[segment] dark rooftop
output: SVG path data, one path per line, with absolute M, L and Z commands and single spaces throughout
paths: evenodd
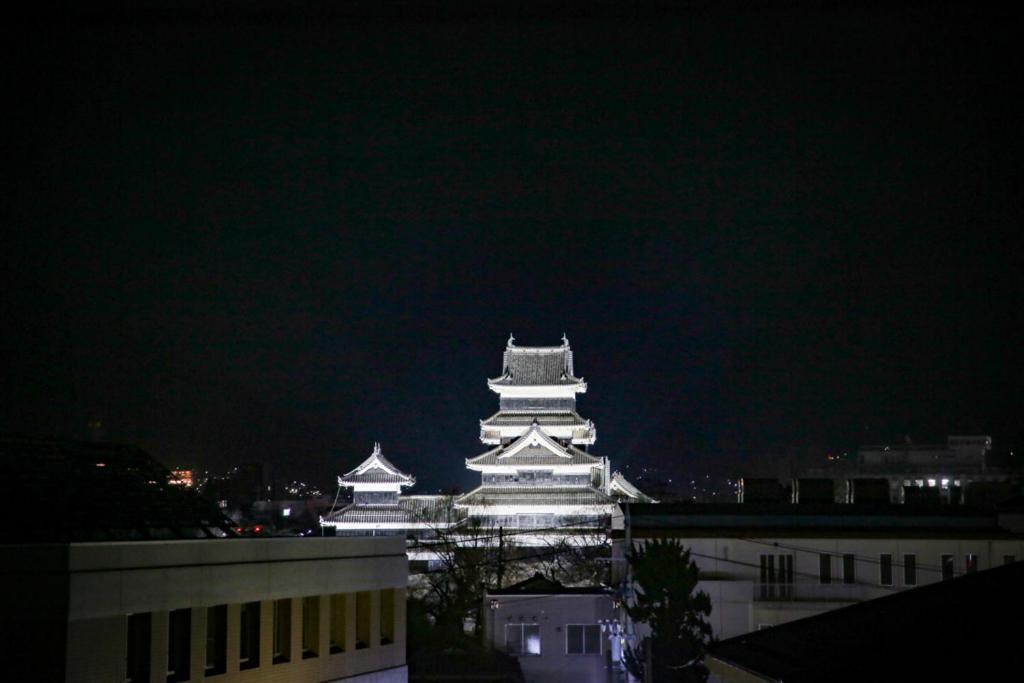
M 223 537 L 233 535 L 232 524 L 217 507 L 190 488 L 169 483 L 170 472 L 138 447 L 118 444 L 3 436 L 0 440 L 0 466 L 4 475 L 2 489 L 6 519 L 0 530 L 0 543 L 15 543 L 138 540 Z
M 832 536 L 850 533 L 866 537 L 878 534 L 924 536 L 934 533 L 946 536 L 982 533 L 987 536 L 1014 535 L 1000 525 L 1000 516 L 996 509 L 954 505 L 926 505 L 805 503 L 663 504 L 638 504 L 629 505 L 629 518 L 634 535 L 669 533 L 674 535 L 715 536 L 729 536 L 770 533 L 776 536 L 827 533 Z
M 1007 565 L 883 597 L 719 642 L 710 648 L 711 664 L 728 664 L 763 680 L 796 683 L 808 681 L 871 680 L 1000 680 L 1024 663 L 1024 652 L 1018 638 L 1024 626 L 1024 561 Z

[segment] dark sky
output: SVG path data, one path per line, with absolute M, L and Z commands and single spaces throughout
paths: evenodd
M 756 10 L 696 3 L 672 12 L 492 5 L 480 11 L 411 3 L 342 5 L 348 15 L 172 16 L 159 13 L 13 22 L 4 29 L 3 222 L 1 431 L 84 437 L 89 419 L 102 418 L 108 439 L 140 443 L 165 462 L 217 466 L 264 459 L 288 474 L 328 481 L 368 455 L 373 441 L 420 479 L 420 491 L 473 483 L 462 461 L 482 451 L 477 424 L 498 406 L 484 380 L 500 372 L 501 352 L 510 331 L 521 344 L 554 344 L 567 332 L 589 387 L 579 411 L 598 425 L 596 454 L 673 471 L 738 472 L 758 463 L 815 457 L 866 441 L 943 439 L 947 433 L 990 433 L 1005 447 L 1021 435 L 1021 134 L 1019 18 L 966 9 L 892 11 L 881 3 L 822 13 L 801 3 L 761 3 Z

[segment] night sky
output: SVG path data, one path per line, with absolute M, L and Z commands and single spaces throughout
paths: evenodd
M 140 444 L 168 465 L 219 467 L 246 461 L 271 461 L 279 473 L 328 484 L 368 455 L 376 439 L 395 462 L 418 476 L 420 493 L 474 482 L 463 460 L 482 452 L 477 423 L 498 408 L 485 379 L 498 375 L 509 332 L 523 345 L 553 345 L 566 332 L 589 388 L 578 409 L 597 423 L 596 455 L 673 472 L 739 473 L 762 463 L 813 462 L 863 442 L 943 440 L 949 433 L 988 433 L 1005 449 L 1022 435 L 1022 201 L 1019 18 L 965 9 L 891 11 L 884 2 L 824 13 L 804 3 L 759 3 L 756 10 L 694 2 L 674 11 L 610 9 L 602 5 L 458 6 L 391 2 L 342 5 L 343 12 L 287 15 L 109 14 L 12 22 L 4 28 L 3 202 L 1 431 L 85 438 L 90 420 L 102 420 L 104 438 Z

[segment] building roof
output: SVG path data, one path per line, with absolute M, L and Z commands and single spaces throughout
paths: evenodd
M 614 471 L 610 479 L 609 486 L 610 495 L 617 498 L 629 499 L 630 502 L 647 503 L 654 503 L 658 501 L 646 495 L 624 477 L 619 471 Z
M 1019 635 L 1024 626 L 1024 561 L 901 592 L 721 641 L 710 647 L 707 662 L 714 672 L 729 680 L 759 680 L 792 683 L 830 680 L 982 680 L 1003 678 L 1006 671 L 1018 670 L 1024 661 L 1024 650 L 1020 649 Z
M 495 448 L 480 455 L 466 460 L 467 466 L 475 469 L 481 466 L 539 466 L 584 465 L 599 466 L 603 464 L 601 458 L 595 457 L 571 445 L 565 446 L 545 433 L 538 420 L 534 420 L 529 429 L 517 439 L 509 444 Z
M 973 537 L 998 538 L 1021 538 L 1001 526 L 999 515 L 995 510 L 952 505 L 916 506 L 888 504 L 816 504 L 766 503 L 706 504 L 634 504 L 630 506 L 630 522 L 633 536 L 747 537 L 752 536 L 796 537 L 826 536 L 831 537 L 888 538 Z
M 445 496 L 409 496 L 400 497 L 397 504 L 351 504 L 324 517 L 324 523 L 349 523 L 372 524 L 393 523 L 426 524 L 445 526 L 455 523 L 464 518 L 464 513 L 454 508 L 451 497 Z
M 171 473 L 139 447 L 129 445 L 9 436 L 0 437 L 0 468 L 3 472 L 3 501 L 10 514 L 0 529 L 0 543 L 15 543 L 186 539 L 233 537 L 233 523 L 222 514 L 217 506 L 186 486 L 170 484 Z
M 583 379 L 574 376 L 573 367 L 573 354 L 567 339 L 563 335 L 563 345 L 553 347 L 518 347 L 514 345 L 514 338 L 510 336 L 508 344 L 504 352 L 502 374 L 497 378 L 489 380 L 489 384 L 532 386 L 566 385 L 582 383 Z
M 575 487 L 531 486 L 517 485 L 519 486 L 480 486 L 455 500 L 456 507 L 509 505 L 526 506 L 562 506 L 607 505 L 614 504 L 614 500 L 598 489 L 582 486 Z
M 485 420 L 481 420 L 481 426 L 529 426 L 535 421 L 542 426 L 589 425 L 590 421 L 583 418 L 577 413 L 573 411 L 542 413 L 527 411 L 499 411 Z
M 595 586 L 567 587 L 557 581 L 547 578 L 538 571 L 532 577 L 501 589 L 488 590 L 489 596 L 542 595 L 613 595 L 613 589 L 607 586 Z
M 373 453 L 355 469 L 338 478 L 338 486 L 353 486 L 359 484 L 368 484 L 391 483 L 409 487 L 415 483 L 414 477 L 402 472 L 383 456 L 379 443 L 375 443 Z

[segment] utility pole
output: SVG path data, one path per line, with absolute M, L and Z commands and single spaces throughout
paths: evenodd
M 498 546 L 497 569 L 497 589 L 501 589 L 503 582 L 505 566 L 504 565 L 504 554 L 503 531 L 503 527 L 499 525 L 498 534 Z

